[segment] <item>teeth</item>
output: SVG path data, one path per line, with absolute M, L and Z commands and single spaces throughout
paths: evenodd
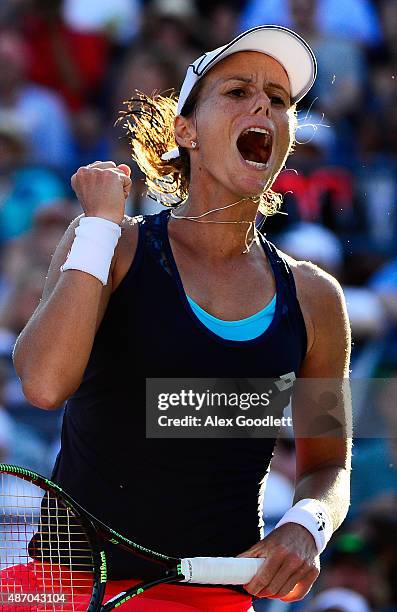
M 269 136 L 270 136 L 270 132 L 266 129 L 258 127 L 252 127 L 247 129 L 242 133 L 245 134 L 250 132 L 254 132 L 266 134 Z
M 267 163 L 262 163 L 249 160 L 245 160 L 246 163 L 250 165 L 259 169 L 263 169 L 267 168 Z

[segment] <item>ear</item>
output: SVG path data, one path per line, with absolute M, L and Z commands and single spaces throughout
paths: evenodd
M 197 135 L 193 120 L 190 118 L 179 115 L 175 118 L 174 125 L 175 135 L 175 139 L 178 145 L 187 148 L 191 148 L 191 141 L 197 141 Z

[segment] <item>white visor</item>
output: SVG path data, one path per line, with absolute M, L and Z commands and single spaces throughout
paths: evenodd
M 261 52 L 276 59 L 284 68 L 289 79 L 292 103 L 296 103 L 303 98 L 310 89 L 315 81 L 317 70 L 316 60 L 313 52 L 309 45 L 297 34 L 291 30 L 277 25 L 262 25 L 242 33 L 226 45 L 204 54 L 196 60 L 189 66 L 181 88 L 177 109 L 177 114 L 181 114 L 184 105 L 196 82 L 220 61 L 234 53 L 242 51 L 252 51 Z M 166 161 L 179 156 L 179 149 L 175 148 L 163 155 L 162 159 Z

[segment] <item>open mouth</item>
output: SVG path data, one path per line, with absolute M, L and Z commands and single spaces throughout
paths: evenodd
M 237 147 L 244 160 L 251 165 L 259 169 L 265 169 L 266 167 L 272 151 L 272 144 L 273 138 L 271 132 L 270 132 L 264 128 L 252 127 L 243 131 L 240 135 L 237 141 Z

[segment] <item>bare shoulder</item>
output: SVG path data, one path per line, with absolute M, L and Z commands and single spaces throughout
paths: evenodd
M 299 261 L 282 252 L 282 254 L 290 266 L 293 273 L 297 291 L 304 298 L 316 297 L 316 299 L 320 298 L 329 299 L 343 300 L 343 290 L 338 280 L 330 274 L 326 272 L 316 265 L 309 261 Z
M 112 292 L 116 289 L 127 273 L 132 263 L 136 253 L 139 235 L 139 223 L 138 218 L 125 215 L 121 224 L 121 235 L 115 250 L 115 255 L 113 260 L 112 273 Z
M 337 279 L 314 264 L 307 261 L 298 261 L 287 255 L 282 253 L 292 270 L 297 290 L 297 295 L 305 321 L 308 334 L 308 353 L 318 338 L 326 334 L 336 334 L 340 331 L 341 336 L 348 340 L 350 336 L 350 331 L 345 300 L 342 287 Z

